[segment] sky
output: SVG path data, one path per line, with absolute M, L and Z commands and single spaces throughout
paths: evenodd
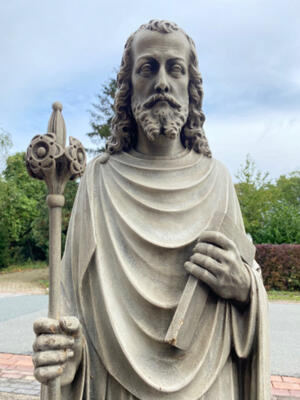
M 167 0 L 122 0 L 98 1 L 92 0 L 11 0 L 0 2 L 0 128 L 11 134 L 13 146 L 10 152 L 25 151 L 32 137 L 38 133 L 45 133 L 53 101 L 60 101 L 63 105 L 63 113 L 67 128 L 67 134 L 77 138 L 87 147 L 91 147 L 90 139 L 85 134 L 90 131 L 88 112 L 102 85 L 115 75 L 115 70 L 119 67 L 125 41 L 140 25 L 152 19 L 167 19 L 175 22 L 195 40 L 204 87 L 204 98 L 203 109 L 206 116 L 205 129 L 214 157 L 223 162 L 234 176 L 249 154 L 261 171 L 270 173 L 272 179 L 300 168 L 300 0 L 196 0 L 177 1 Z

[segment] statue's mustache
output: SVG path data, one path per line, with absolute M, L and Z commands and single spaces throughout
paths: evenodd
M 167 101 L 172 107 L 177 109 L 179 110 L 181 109 L 181 105 L 171 96 L 167 94 L 155 94 L 148 100 L 143 104 L 143 108 L 144 108 L 148 109 L 153 107 L 157 102 L 162 101 Z

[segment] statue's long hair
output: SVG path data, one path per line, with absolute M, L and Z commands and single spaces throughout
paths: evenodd
M 182 130 L 181 135 L 181 140 L 184 146 L 208 157 L 211 157 L 211 153 L 203 127 L 205 116 L 202 110 L 203 89 L 202 84 L 202 77 L 198 70 L 198 64 L 195 45 L 192 39 L 180 28 L 174 23 L 168 21 L 158 20 L 152 20 L 147 24 L 143 25 L 134 33 L 129 37 L 125 45 L 120 70 L 117 77 L 117 91 L 114 104 L 115 114 L 111 125 L 112 134 L 107 142 L 106 149 L 111 154 L 121 151 L 128 151 L 136 144 L 137 138 L 137 126 L 131 110 L 131 84 L 132 62 L 132 43 L 136 34 L 143 30 L 148 30 L 166 34 L 176 31 L 180 31 L 184 34 L 190 44 L 189 81 L 189 113 L 187 121 Z

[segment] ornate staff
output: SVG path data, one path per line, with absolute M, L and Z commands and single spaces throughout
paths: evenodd
M 73 179 L 82 175 L 85 169 L 86 163 L 86 156 L 84 148 L 80 141 L 72 137 L 69 138 L 69 146 L 65 148 L 66 142 L 66 129 L 64 120 L 61 112 L 63 107 L 58 101 L 52 104 L 53 111 L 48 124 L 48 133 L 41 135 L 36 135 L 32 140 L 27 150 L 26 164 L 28 172 L 32 177 L 45 181 L 48 189 L 47 203 L 49 208 L 49 269 L 50 273 L 49 292 L 49 305 L 48 312 L 49 318 L 59 319 L 60 315 L 60 294 L 61 242 L 61 215 L 65 200 L 63 193 L 68 180 Z M 48 384 L 48 396 L 49 400 L 59 400 L 61 396 L 60 393 L 60 379 L 57 378 Z

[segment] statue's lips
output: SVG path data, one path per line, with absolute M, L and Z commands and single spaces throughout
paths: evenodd
M 143 107 L 147 109 L 151 108 L 156 104 L 159 102 L 165 102 L 169 104 L 170 106 L 179 110 L 180 110 L 181 106 L 175 99 L 170 96 L 166 95 L 157 94 L 157 95 L 152 96 L 149 100 L 144 103 Z

